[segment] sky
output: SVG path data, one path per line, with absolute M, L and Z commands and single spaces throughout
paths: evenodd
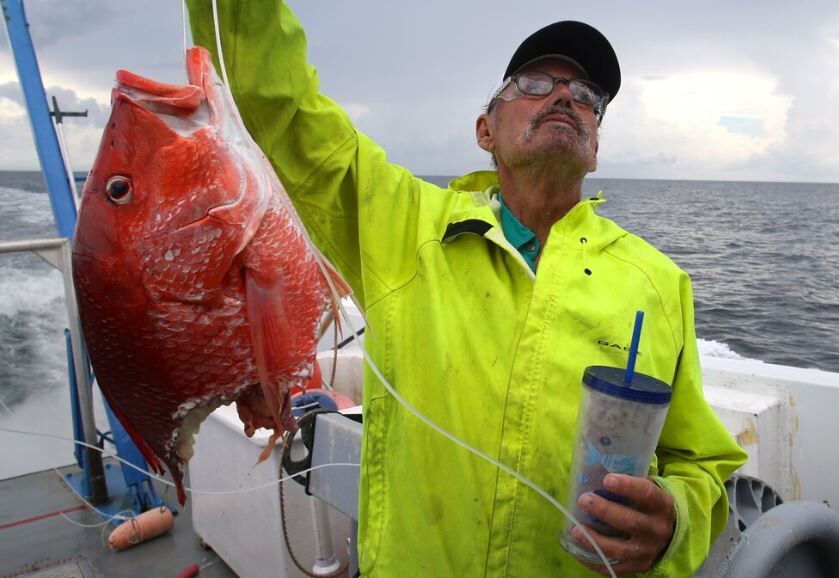
M 290 0 L 309 37 L 309 60 L 319 69 L 322 91 L 343 105 L 359 128 L 384 146 L 391 160 L 421 175 L 456 175 L 489 166 L 489 157 L 475 143 L 474 122 L 497 85 L 513 51 L 528 34 L 555 20 L 578 19 L 596 27 L 610 39 L 621 63 L 623 83 L 601 126 L 598 177 L 671 179 L 824 182 L 839 182 L 839 6 L 835 0 L 800 1 L 681 2 L 644 0 L 608 2 L 427 0 L 423 2 Z M 26 8 L 48 96 L 56 95 L 62 110 L 88 109 L 89 119 L 67 119 L 65 129 L 73 168 L 82 172 L 91 166 L 109 111 L 109 95 L 116 69 L 123 68 L 164 82 L 183 83 L 183 32 L 180 1 L 166 0 L 135 2 L 104 0 L 28 0 Z M 0 35 L 0 170 L 37 169 L 37 159 L 7 40 Z

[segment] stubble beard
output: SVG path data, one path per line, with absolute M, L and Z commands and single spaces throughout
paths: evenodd
M 524 128 L 520 136 L 520 141 L 524 144 L 534 144 L 539 136 L 537 132 L 546 117 L 552 114 L 564 114 L 573 120 L 574 125 L 563 123 L 554 123 L 549 127 L 547 136 L 543 135 L 543 143 L 539 148 L 531 151 L 531 156 L 551 158 L 557 156 L 562 160 L 582 163 L 586 168 L 587 173 L 594 163 L 591 131 L 586 127 L 578 113 L 565 106 L 557 105 L 538 112 Z

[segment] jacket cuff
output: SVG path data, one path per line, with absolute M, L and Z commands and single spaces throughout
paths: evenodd
M 668 545 L 653 567 L 650 570 L 646 575 L 657 576 L 657 569 L 661 568 L 662 564 L 675 555 L 683 543 L 687 532 L 687 515 L 688 509 L 685 496 L 675 485 L 670 483 L 666 478 L 658 476 L 651 476 L 648 478 L 652 481 L 673 498 L 676 518 L 674 532 Z

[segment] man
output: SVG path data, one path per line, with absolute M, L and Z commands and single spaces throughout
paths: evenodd
M 690 576 L 702 562 L 713 537 L 722 530 L 728 511 L 723 481 L 745 459 L 702 398 L 689 278 L 661 253 L 594 212 L 600 199 L 581 200 L 581 180 L 596 167 L 598 125 L 620 85 L 620 69 L 609 42 L 591 27 L 571 22 L 553 24 L 525 41 L 508 64 L 505 84 L 476 123 L 478 144 L 492 154 L 497 170 L 469 174 L 440 189 L 387 162 L 384 152 L 355 128 L 336 104 L 318 93 L 317 73 L 305 62 L 305 36 L 291 11 L 277 0 L 228 0 L 219 6 L 222 45 L 234 95 L 246 125 L 272 162 L 315 242 L 350 283 L 372 329 L 366 345 L 385 376 L 415 408 L 450 432 L 527 477 L 562 502 L 566 500 L 583 370 L 590 365 L 623 366 L 635 311 L 647 312 L 636 369 L 673 385 L 672 403 L 648 479 L 608 475 L 607 489 L 632 501 L 632 508 L 586 493 L 579 502 L 589 513 L 627 533 L 623 539 L 594 535 L 618 574 Z M 364 577 L 590 576 L 604 567 L 586 567 L 557 544 L 565 518 L 528 487 L 431 430 L 403 408 L 368 370 L 365 377 L 363 454 L 358 536 L 361 572 Z M 215 47 L 209 0 L 192 0 L 191 18 L 196 45 Z

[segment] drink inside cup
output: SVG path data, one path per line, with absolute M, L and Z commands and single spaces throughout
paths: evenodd
M 591 492 L 613 501 L 631 506 L 626 499 L 610 492 L 603 487 L 603 479 L 608 472 L 646 477 L 666 416 L 672 392 L 669 384 L 638 372 L 628 376 L 624 368 L 592 366 L 585 370 L 583 381 L 584 388 L 579 412 L 577 441 L 572 458 L 571 487 L 567 503 L 568 508 L 581 523 L 606 536 L 623 536 L 622 533 L 584 511 L 577 504 L 579 497 L 586 492 Z M 589 562 L 603 563 L 594 552 L 578 544 L 571 532 L 574 526 L 570 520 L 560 536 L 560 543 L 571 554 Z

